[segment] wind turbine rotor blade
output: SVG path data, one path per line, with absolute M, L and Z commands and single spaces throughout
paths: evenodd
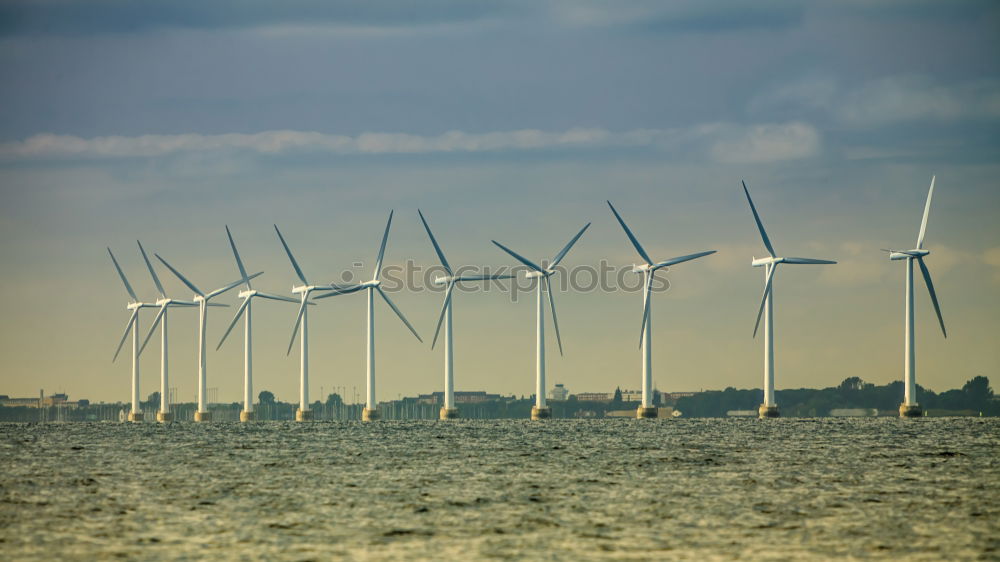
M 716 253 L 716 250 L 711 250 L 683 256 L 672 258 L 656 264 L 653 268 L 654 270 L 669 266 L 674 265 Z
M 932 176 L 932 180 L 930 186 L 926 202 L 923 216 L 917 242 L 917 249 L 922 249 L 926 230 L 934 187 L 936 176 Z
M 130 331 L 135 324 L 139 312 L 139 308 L 135 308 L 132 313 L 124 331 L 123 335 L 116 349 L 112 362 L 115 362 L 128 336 Z
M 380 276 L 382 263 L 392 220 L 393 215 L 393 211 L 391 210 L 381 243 L 376 263 L 373 279 L 378 280 Z
M 229 306 L 228 304 L 222 303 L 207 302 L 206 305 L 210 307 L 224 307 L 228 308 Z M 198 304 L 196 303 L 192 305 L 184 305 L 187 306 L 198 306 Z
M 172 266 L 163 258 L 157 254 L 153 253 L 157 258 L 189 288 L 198 295 L 205 297 L 205 294 L 196 286 L 185 277 L 176 269 Z
M 230 245 L 241 276 L 246 282 L 247 290 L 252 289 L 246 270 L 239 254 L 229 228 L 227 224 L 225 228 Z
M 298 304 L 301 300 L 293 298 L 284 296 L 261 292 L 257 292 L 254 296 L 272 300 L 294 303 Z
M 205 296 L 206 299 L 210 299 L 226 292 L 244 283 L 249 283 L 249 281 L 263 274 L 263 272 L 258 272 L 249 276 L 245 276 L 242 278 L 226 285 L 211 292 Z
M 650 272 L 647 277 L 644 289 L 644 299 L 642 323 L 640 332 L 639 347 L 641 348 L 644 340 L 646 324 L 649 320 L 649 307 L 651 296 L 651 287 L 653 279 L 653 272 Z
M 295 339 L 301 323 L 305 309 L 308 301 L 307 297 L 302 299 L 297 315 L 295 323 L 286 355 L 289 355 L 294 345 Z
M 418 214 L 428 235 L 441 264 L 450 276 L 453 275 L 453 272 L 430 228 L 421 211 L 418 208 Z
M 244 312 L 249 305 L 251 298 L 246 298 L 238 309 L 216 348 L 217 352 L 219 350 L 231 331 L 233 329 Z
M 607 202 L 614 215 L 622 227 L 634 247 L 646 264 L 651 264 L 653 263 L 651 259 L 640 244 L 631 230 L 624 221 L 610 201 Z
M 771 257 L 776 257 L 776 254 L 764 228 L 761 220 L 744 181 L 742 183 L 744 190 L 747 199 L 757 226 L 762 238 L 764 244 Z
M 782 263 L 795 264 L 836 264 L 836 261 L 829 260 L 806 258 L 790 257 L 784 259 Z
M 314 299 L 321 299 L 336 296 L 354 293 L 359 291 L 365 288 L 365 285 L 357 284 L 359 285 L 344 286 L 334 289 L 332 289 L 328 292 L 315 296 Z
M 561 357 L 563 355 L 563 347 L 561 341 L 561 337 L 552 292 L 552 288 L 549 276 L 545 276 L 542 280 L 544 281 L 552 315 L 553 323 L 559 349 Z
M 120 277 L 128 293 L 135 303 L 139 300 L 120 266 L 110 248 L 109 246 L 107 250 Z
M 556 267 L 561 261 L 572 247 L 589 227 L 592 223 L 587 223 L 569 242 L 553 259 L 550 265 L 550 269 Z
M 376 285 L 374 288 L 411 332 L 422 344 L 423 341 L 415 329 L 406 318 L 400 310 L 389 297 L 380 286 Z
M 281 243 L 289 258 L 295 272 L 304 285 L 309 285 L 309 284 L 286 242 L 275 223 L 274 227 Z
M 439 318 L 432 343 L 432 349 L 435 347 L 445 315 L 451 301 L 453 288 L 456 282 L 454 280 L 449 282 Z
M 523 264 L 532 269 L 538 272 L 543 273 L 545 272 L 541 267 L 494 240 L 491 240 L 491 242 Z
M 145 348 L 160 322 L 166 311 L 168 305 L 164 304 L 160 308 L 147 334 L 144 339 L 143 343 L 140 347 L 138 354 L 140 355 Z
M 155 285 L 161 297 L 165 298 L 165 292 L 159 279 L 155 272 L 155 271 L 141 243 L 137 240 L 138 245 L 143 258 L 148 269 L 150 273 Z
M 754 339 L 759 328 L 760 321 L 765 304 L 769 296 L 772 284 L 772 281 L 778 264 L 772 264 L 768 273 L 762 298 L 756 319 L 753 335 Z
M 454 278 L 455 281 L 468 282 L 491 280 L 510 279 L 516 278 L 516 274 L 492 274 L 490 275 L 467 275 Z
M 947 338 L 947 334 L 940 309 L 939 304 L 929 271 L 922 258 L 917 257 L 917 261 L 929 292 L 931 300 L 938 318 L 944 337 Z

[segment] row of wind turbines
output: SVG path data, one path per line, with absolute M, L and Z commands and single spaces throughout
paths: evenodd
M 228 226 L 225 231 L 241 278 L 211 291 L 203 291 L 160 255 L 154 256 L 195 294 L 190 301 L 168 296 L 144 247 L 137 240 L 138 248 L 160 297 L 152 302 L 141 302 L 110 248 L 108 252 L 131 300 L 126 305 L 131 314 L 114 356 L 116 361 L 128 337 L 132 337 L 132 384 L 130 421 L 144 421 L 139 404 L 139 357 L 159 327 L 161 340 L 160 404 L 156 419 L 162 423 L 174 420 L 166 394 L 169 386 L 167 317 L 171 308 L 198 308 L 198 407 L 194 421 L 211 421 L 211 414 L 206 405 L 207 375 L 206 330 L 209 307 L 224 306 L 211 300 L 243 284 L 244 288 L 238 295 L 242 301 L 215 350 L 219 350 L 242 317 L 244 324 L 244 404 L 240 421 L 253 421 L 252 344 L 252 307 L 255 298 L 299 304 L 287 353 L 291 352 L 298 336 L 300 347 L 300 393 L 296 421 L 312 419 L 309 398 L 309 347 L 308 310 L 317 300 L 364 291 L 367 302 L 366 402 L 361 418 L 366 421 L 377 420 L 374 307 L 376 293 L 388 305 L 414 336 L 423 343 L 416 329 L 381 287 L 382 266 L 393 217 L 391 210 L 379 248 L 372 279 L 361 283 L 337 284 L 310 284 L 278 227 L 274 228 L 300 284 L 293 284 L 292 297 L 255 290 L 250 282 L 264 272 L 248 273 Z M 752 259 L 751 266 L 764 268 L 764 287 L 753 331 L 755 338 L 764 317 L 764 391 L 758 414 L 762 419 L 779 416 L 774 390 L 773 280 L 779 264 L 808 265 L 837 263 L 831 260 L 777 256 L 744 181 L 743 189 L 768 256 Z M 536 401 L 531 413 L 532 420 L 552 417 L 546 402 L 545 355 L 546 300 L 561 356 L 563 349 L 550 281 L 558 265 L 591 225 L 587 222 L 549 262 L 533 261 L 495 240 L 491 242 L 529 269 L 528 278 L 537 278 L 536 327 Z M 899 411 L 904 418 L 922 415 L 915 394 L 915 356 L 913 294 L 913 262 L 919 266 L 942 330 L 947 335 L 934 287 L 924 259 L 930 253 L 923 246 L 935 180 L 932 176 L 915 250 L 886 250 L 890 259 L 907 261 L 905 289 L 904 398 Z M 639 344 L 642 358 L 642 401 L 635 415 L 639 418 L 656 418 L 658 410 L 652 403 L 652 344 L 651 289 L 656 273 L 664 268 L 714 254 L 715 250 L 702 251 L 657 262 L 651 258 L 610 200 L 607 205 L 641 259 L 631 270 L 644 279 L 643 305 Z M 446 275 L 436 278 L 433 282 L 446 288 L 431 347 L 435 348 L 443 325 L 445 362 L 444 403 L 440 411 L 441 420 L 459 417 L 454 398 L 453 339 L 452 308 L 455 287 L 471 283 L 512 278 L 512 274 L 470 275 L 455 273 L 422 212 L 417 213 Z M 158 311 L 144 339 L 140 342 L 140 310 L 153 307 Z

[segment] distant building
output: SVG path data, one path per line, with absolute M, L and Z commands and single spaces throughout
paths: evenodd
M 6 395 L 0 395 L 0 406 L 11 407 L 29 407 L 33 408 L 58 406 L 63 407 L 75 408 L 81 406 L 80 402 L 68 400 L 68 395 L 64 393 L 57 393 L 47 397 L 42 396 L 27 398 L 11 398 Z M 88 405 L 89 401 L 83 400 L 84 406 Z
M 585 392 L 576 394 L 575 396 L 578 401 L 610 402 L 613 398 L 613 393 L 603 393 Z
M 553 400 L 560 400 L 558 401 L 566 400 L 569 394 L 569 392 L 562 383 L 557 383 L 550 391 L 550 398 Z
M 491 394 L 484 391 L 456 391 L 454 394 L 455 403 L 459 404 L 480 403 L 504 398 L 498 394 Z M 441 390 L 430 394 L 422 394 L 417 397 L 417 402 L 424 404 L 443 404 L 444 400 L 444 394 Z

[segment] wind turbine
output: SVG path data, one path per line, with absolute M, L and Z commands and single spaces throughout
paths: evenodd
M 936 177 L 932 177 L 917 241 L 916 249 L 905 251 L 883 250 L 889 253 L 889 260 L 906 260 L 905 294 L 904 387 L 904 401 L 899 408 L 900 417 L 917 417 L 923 414 L 916 400 L 915 365 L 916 354 L 915 347 L 913 280 L 913 263 L 915 259 L 919 266 L 940 324 L 944 338 L 948 337 L 931 277 L 923 258 L 930 254 L 928 250 L 923 249 L 923 245 L 934 187 Z
M 651 316 L 650 312 L 652 285 L 656 271 L 660 269 L 709 255 L 714 254 L 715 250 L 705 251 L 673 258 L 660 262 L 654 263 L 610 201 L 607 202 L 611 210 L 635 249 L 644 262 L 640 265 L 633 265 L 632 272 L 644 275 L 644 297 L 643 314 L 640 339 L 643 359 L 642 374 L 642 402 L 636 413 L 637 418 L 657 418 L 658 410 L 653 404 L 653 394 L 651 359 Z
M 440 419 L 456 419 L 459 414 L 454 402 L 453 340 L 452 313 L 452 295 L 454 287 L 460 282 L 484 281 L 514 278 L 514 275 L 505 274 L 483 275 L 457 275 L 446 259 L 427 222 L 418 208 L 418 213 L 443 268 L 448 275 L 435 278 L 434 283 L 440 285 L 446 285 L 445 298 L 439 318 L 432 343 L 432 350 L 435 345 L 443 322 L 445 326 L 445 379 L 444 402 L 439 414 Z
M 276 232 L 296 274 L 303 285 L 293 286 L 292 293 L 300 295 L 300 305 L 287 353 L 290 353 L 300 326 L 302 327 L 300 361 L 300 406 L 296 412 L 296 421 L 306 421 L 313 419 L 313 412 L 309 408 L 308 381 L 308 305 L 311 304 L 308 299 L 311 293 L 315 291 L 322 291 L 335 290 L 340 287 L 333 285 L 312 285 L 306 279 L 301 269 L 290 250 L 278 227 L 274 225 Z
M 141 254 L 160 296 L 155 304 L 159 310 L 142 345 L 139 350 L 139 355 L 144 350 L 153 332 L 160 326 L 161 334 L 161 376 L 160 407 L 157 416 L 157 422 L 168 422 L 173 421 L 174 415 L 169 409 L 168 349 L 168 309 L 172 307 L 190 307 L 199 306 L 194 302 L 168 298 L 158 277 L 141 243 L 137 241 Z
M 156 304 L 152 303 L 141 302 L 138 298 L 110 248 L 108 247 L 108 252 L 130 298 L 126 308 L 132 312 L 122 337 L 114 355 L 113 362 L 116 360 L 130 332 L 132 336 L 132 377 L 131 394 L 132 406 L 127 420 L 134 422 L 141 422 L 145 418 L 140 410 L 139 369 L 139 311 L 143 308 L 157 308 Z
M 372 280 L 358 284 L 341 286 L 335 291 L 317 296 L 316 299 L 324 298 L 367 290 L 367 346 L 366 379 L 367 384 L 366 401 L 366 406 L 362 413 L 362 420 L 367 421 L 373 421 L 378 419 L 377 404 L 375 390 L 374 293 L 378 293 L 417 339 L 422 343 L 420 336 L 398 308 L 381 287 L 380 275 L 386 246 L 392 219 L 393 213 L 391 210 L 381 243 Z
M 210 300 L 234 288 L 242 283 L 246 283 L 262 274 L 263 272 L 256 273 L 248 277 L 244 275 L 242 278 L 207 293 L 201 290 L 158 254 L 154 254 L 179 280 L 195 293 L 193 300 L 199 307 L 199 340 L 198 355 L 199 359 L 198 372 L 198 409 L 195 413 L 194 421 L 199 422 L 211 421 L 211 414 L 206 405 L 207 391 L 207 356 L 206 349 L 207 327 L 207 309 L 210 304 Z M 228 306 L 219 304 L 212 303 L 213 306 Z
M 244 407 L 240 414 L 241 422 L 252 421 L 254 417 L 252 391 L 253 393 L 252 376 L 252 301 L 255 297 L 298 304 L 299 300 L 293 298 L 267 293 L 253 289 L 246 271 L 230 231 L 226 225 L 226 231 L 241 277 L 245 279 L 246 290 L 240 292 L 238 296 L 244 300 L 236 312 L 233 319 L 221 339 L 217 347 L 218 350 L 241 317 L 245 313 L 245 330 L 244 353 L 245 362 L 244 377 Z
M 808 258 L 786 257 L 778 257 L 766 233 L 759 215 L 751 198 L 746 183 L 742 182 L 745 193 L 756 224 L 768 253 L 770 257 L 752 259 L 752 267 L 765 267 L 765 285 L 755 324 L 754 333 L 754 338 L 759 328 L 762 312 L 764 317 L 764 403 L 760 405 L 758 412 L 760 418 L 768 418 L 779 417 L 779 411 L 774 396 L 774 352 L 773 329 L 773 279 L 778 265 L 782 263 L 793 264 L 836 264 L 836 261 Z
M 547 293 L 552 315 L 553 324 L 561 357 L 563 352 L 551 286 L 551 276 L 556 273 L 556 267 L 592 223 L 587 223 L 556 255 L 548 266 L 544 268 L 527 259 L 495 240 L 491 241 L 498 247 L 532 270 L 527 274 L 528 278 L 538 278 L 536 316 L 536 402 L 531 411 L 531 420 L 537 420 L 551 418 L 551 408 L 546 406 L 545 357 L 544 318 L 543 293 Z

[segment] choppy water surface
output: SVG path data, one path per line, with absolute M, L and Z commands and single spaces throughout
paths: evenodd
M 0 549 L 3 558 L 212 558 L 325 559 L 332 557 L 403 559 L 517 558 L 548 559 L 626 558 L 761 559 L 864 557 L 943 559 L 998 559 L 1000 542 L 1000 419 L 950 419 L 766 420 L 685 420 L 507 421 L 206 424 L 0 424 Z

